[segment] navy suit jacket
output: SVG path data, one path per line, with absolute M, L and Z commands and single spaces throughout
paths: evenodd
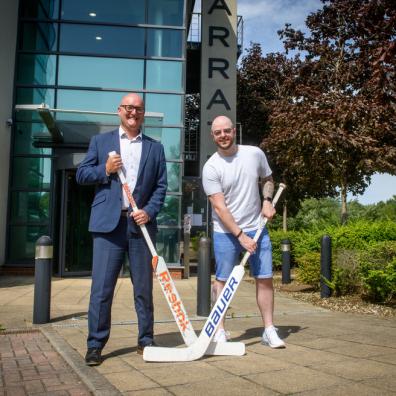
M 79 165 L 76 176 L 77 183 L 84 185 L 95 184 L 96 186 L 94 199 L 91 208 L 91 213 L 88 231 L 105 233 L 113 231 L 117 226 L 120 220 L 122 205 L 122 187 L 116 172 L 107 177 L 105 167 L 109 152 L 114 151 L 120 153 L 119 129 L 93 136 L 90 143 L 85 159 Z M 167 186 L 167 178 L 165 156 L 162 144 L 142 134 L 142 151 L 137 180 L 133 195 L 139 209 L 144 209 L 151 219 L 146 225 L 148 231 L 157 232 L 156 218 L 164 202 Z M 139 226 L 130 218 L 129 225 L 131 232 L 139 233 Z

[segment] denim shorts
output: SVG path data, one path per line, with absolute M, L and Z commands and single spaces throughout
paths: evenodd
M 242 258 L 240 255 L 244 250 L 236 237 L 230 233 L 213 232 L 214 247 L 214 251 L 216 263 L 216 279 L 220 281 L 226 281 L 231 273 L 234 266 L 238 264 Z M 272 246 L 267 229 L 264 229 L 257 243 L 257 247 L 256 252 L 249 257 L 250 269 L 251 276 L 261 279 L 272 278 Z M 252 238 L 254 237 L 256 231 L 250 231 L 245 233 L 247 235 Z

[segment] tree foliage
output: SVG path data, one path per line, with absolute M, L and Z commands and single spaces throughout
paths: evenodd
M 257 132 L 261 123 L 269 123 L 264 132 L 262 146 L 274 164 L 275 174 L 289 185 L 289 195 L 295 203 L 308 197 L 335 196 L 341 188 L 344 221 L 346 216 L 346 192 L 362 193 L 369 183 L 371 175 L 376 172 L 388 172 L 396 175 L 396 162 L 395 65 L 396 9 L 394 3 L 389 0 L 322 0 L 324 8 L 308 16 L 306 24 L 309 31 L 307 35 L 287 25 L 279 33 L 287 52 L 291 50 L 301 51 L 302 55 L 289 59 L 280 54 L 271 54 L 263 59 L 259 45 L 254 45 L 242 63 L 239 78 L 238 100 L 246 99 L 244 103 L 238 103 L 239 118 L 249 133 Z M 257 80 L 246 82 L 247 76 Z M 250 95 L 254 97 L 249 103 L 247 99 Z M 242 119 L 244 113 L 247 120 L 246 124 Z

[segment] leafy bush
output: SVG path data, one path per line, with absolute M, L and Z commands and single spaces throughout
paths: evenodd
M 282 240 L 287 239 L 291 242 L 291 263 L 293 266 L 294 260 L 294 252 L 293 245 L 295 240 L 296 240 L 299 233 L 297 232 L 288 232 L 286 233 L 282 231 L 278 230 L 273 230 L 269 230 L 272 246 L 273 268 L 279 270 L 282 266 L 282 257 L 281 244 Z
M 206 233 L 203 231 L 198 231 L 196 235 L 190 238 L 190 244 L 191 248 L 194 252 L 198 252 L 199 248 L 199 242 L 201 238 L 206 236 Z
M 359 253 L 359 263 L 361 267 L 367 267 L 371 269 L 384 269 L 396 256 L 396 241 L 381 241 L 383 242 L 374 243 L 367 245 L 366 248 Z
M 320 280 L 320 253 L 316 252 L 306 252 L 302 257 L 297 258 L 297 262 L 298 266 L 296 273 L 298 281 L 305 284 L 308 284 L 316 288 L 319 288 Z
M 332 267 L 332 277 L 331 281 L 327 280 L 324 280 L 327 285 L 331 288 L 336 296 L 351 294 L 355 293 L 360 287 L 360 282 L 359 261 L 358 254 L 356 251 L 341 249 L 334 253 Z
M 344 226 L 336 227 L 330 227 L 325 230 L 324 233 L 328 233 L 332 239 L 332 244 L 334 248 L 357 249 L 361 250 L 366 248 L 368 244 L 381 241 L 396 241 L 396 223 L 392 221 L 371 222 L 365 221 L 358 221 Z
M 364 264 L 361 269 L 361 273 L 363 284 L 365 294 L 368 298 L 377 302 L 387 302 L 391 300 L 394 295 L 396 295 L 396 258 L 384 268 L 386 269 L 374 269 L 370 268 L 369 264 Z

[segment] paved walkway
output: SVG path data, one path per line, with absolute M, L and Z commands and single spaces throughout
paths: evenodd
M 56 351 L 49 341 L 38 329 L 6 332 L 0 336 L 0 363 L 1 367 L 0 394 L 7 394 L 15 396 L 20 395 L 44 395 L 48 394 L 59 395 L 90 395 L 91 393 L 79 377 Z
M 48 345 L 56 352 L 46 359 L 49 364 L 60 359 L 67 369 L 77 374 L 86 388 L 79 388 L 79 393 L 88 391 L 100 395 L 216 395 L 220 394 L 229 395 L 396 395 L 396 320 L 328 311 L 293 299 L 284 294 L 276 293 L 276 324 L 287 345 L 284 350 L 273 350 L 260 344 L 262 328 L 254 297 L 254 284 L 248 279 L 241 284 L 228 312 L 227 326 L 233 340 L 246 343 L 247 353 L 244 357 L 205 357 L 198 361 L 187 363 L 146 363 L 136 352 L 137 327 L 136 318 L 132 304 L 132 289 L 129 279 L 120 279 L 117 285 L 113 308 L 111 337 L 104 351 L 105 362 L 97 368 L 86 367 L 83 359 L 86 349 L 85 342 L 87 331 L 86 311 L 89 297 L 90 279 L 54 279 L 52 285 L 51 324 L 39 327 L 46 339 L 38 341 Z M 32 325 L 33 278 L 0 277 L 0 323 L 7 329 L 29 329 Z M 182 341 L 159 286 L 155 282 L 156 341 L 163 346 L 182 345 Z M 205 319 L 196 317 L 196 278 L 176 281 L 176 285 L 196 329 L 199 333 Z M 22 376 L 20 380 L 27 394 L 62 394 L 44 388 L 45 392 L 25 388 L 26 379 Z M 4 378 L 8 376 L 2 363 L 2 381 L 0 385 L 0 395 L 9 392 Z M 0 335 L 1 345 L 11 343 L 9 335 Z M 29 337 L 42 333 L 25 333 Z M 0 360 L 4 360 L 3 349 Z

